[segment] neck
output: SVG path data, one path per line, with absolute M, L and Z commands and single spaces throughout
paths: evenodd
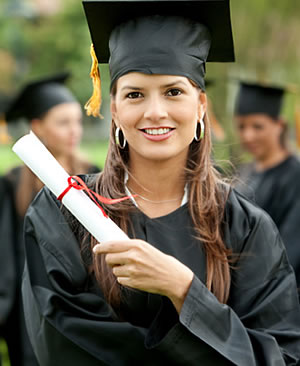
M 130 172 L 127 184 L 128 187 L 131 192 L 137 194 L 135 199 L 139 207 L 147 214 L 152 217 L 163 215 L 168 213 L 179 207 L 183 198 L 185 182 L 184 176 L 185 158 L 180 161 L 176 160 L 170 161 L 151 161 L 143 162 L 138 159 L 135 159 L 130 161 Z
M 65 155 L 59 154 L 53 154 L 55 158 L 64 169 L 70 174 L 72 173 L 71 170 L 72 170 L 71 161 L 70 157 Z
M 281 148 L 274 151 L 273 151 L 266 156 L 256 161 L 255 166 L 257 171 L 261 171 L 266 170 L 275 166 L 279 164 L 286 159 L 289 155 L 290 153 L 285 149 Z

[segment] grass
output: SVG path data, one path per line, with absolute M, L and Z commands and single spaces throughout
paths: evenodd
M 87 159 L 91 162 L 96 165 L 100 168 L 104 166 L 107 151 L 108 143 L 107 141 L 102 141 L 98 142 L 85 142 L 81 144 L 80 150 Z M 0 175 L 5 173 L 11 168 L 22 163 L 21 161 L 11 149 L 12 145 L 0 145 Z
M 2 357 L 2 366 L 10 366 L 10 363 L 8 357 L 6 343 L 2 340 L 0 340 L 0 354 Z

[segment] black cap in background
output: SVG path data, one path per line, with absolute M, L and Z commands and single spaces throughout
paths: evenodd
M 39 118 L 50 109 L 56 105 L 64 103 L 76 102 L 76 99 L 70 91 L 63 85 L 69 77 L 70 73 L 63 73 L 55 75 L 49 77 L 33 81 L 26 84 L 17 96 L 11 102 L 5 112 L 5 117 L 8 122 L 16 120 L 20 118 L 26 118 L 27 120 L 31 120 L 35 118 Z
M 266 85 L 255 83 L 240 82 L 240 86 L 235 106 L 235 115 L 243 116 L 253 114 L 265 114 L 273 118 L 273 119 L 277 119 L 280 115 L 282 103 L 284 92 L 284 88 L 271 86 L 272 85 Z

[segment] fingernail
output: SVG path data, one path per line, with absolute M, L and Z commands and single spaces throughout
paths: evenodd
M 96 253 L 98 248 L 99 248 L 99 244 L 96 244 L 93 248 L 93 252 Z

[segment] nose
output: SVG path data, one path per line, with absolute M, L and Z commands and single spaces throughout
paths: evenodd
M 159 95 L 153 95 L 149 97 L 147 102 L 146 107 L 144 114 L 144 118 L 152 121 L 155 122 L 159 121 L 163 119 L 167 118 L 168 114 L 167 108 L 164 99 L 163 101 L 163 96 Z
M 81 138 L 82 132 L 82 126 L 80 122 L 76 120 L 77 121 L 73 121 L 70 126 L 70 136 L 79 140 Z
M 253 129 L 245 127 L 241 130 L 240 131 L 240 137 L 243 143 L 248 143 L 253 141 L 255 137 L 255 133 L 254 133 Z

